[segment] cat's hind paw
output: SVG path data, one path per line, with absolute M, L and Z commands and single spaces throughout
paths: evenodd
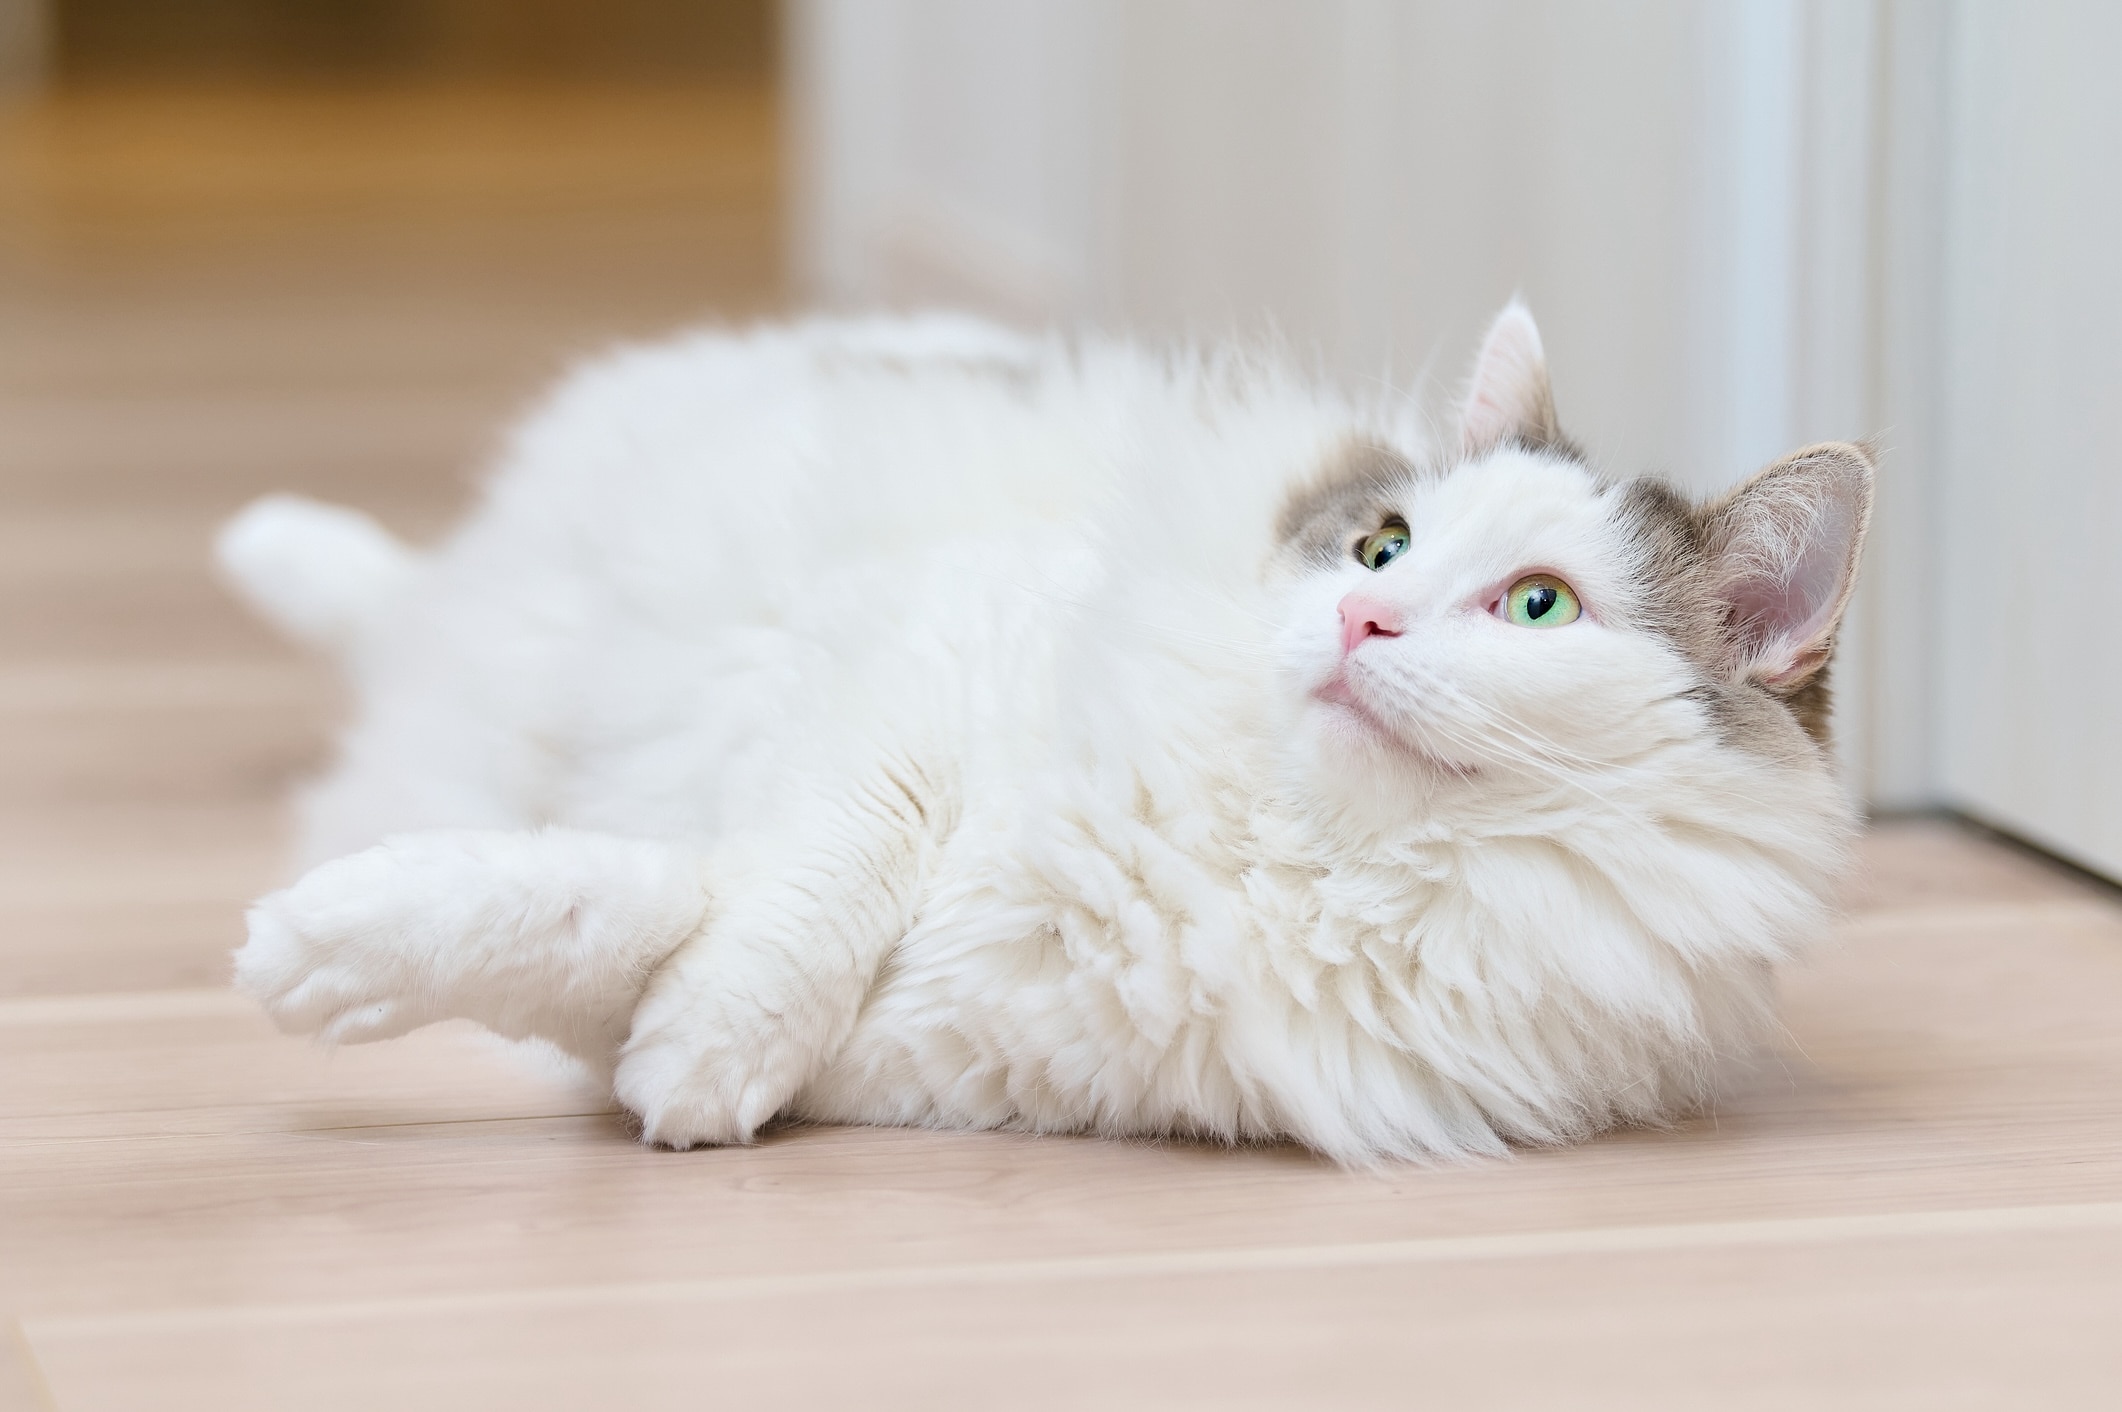
M 235 956 L 236 987 L 257 999 L 281 1030 L 296 1034 L 314 1034 L 327 1043 L 356 1043 L 393 1038 L 437 1019 L 418 1003 L 419 979 L 409 972 L 401 938 L 389 935 L 391 921 L 379 899 L 388 870 L 372 851 L 321 865 L 290 887 L 260 899 L 247 913 L 248 939 Z

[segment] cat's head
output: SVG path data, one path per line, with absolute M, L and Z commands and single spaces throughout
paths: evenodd
M 1691 503 L 1658 481 L 1616 481 L 1598 473 L 1559 429 L 1539 334 L 1526 310 L 1514 302 L 1495 322 L 1478 357 L 1450 455 L 1421 466 L 1380 445 L 1354 441 L 1287 499 L 1277 529 L 1290 576 L 1279 653 L 1292 690 L 1298 740 L 1317 768 L 1359 790 L 1544 789 L 1573 783 L 1597 789 L 1651 765 L 1730 758 L 1817 768 L 1824 759 L 1828 661 L 1856 573 L 1873 491 L 1871 458 L 1859 447 L 1837 443 L 1802 449 L 1710 503 Z

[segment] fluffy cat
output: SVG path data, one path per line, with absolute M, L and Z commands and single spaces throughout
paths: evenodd
M 1263 353 L 1155 353 L 1121 342 L 1035 340 L 960 318 L 817 320 L 618 351 L 580 370 L 518 430 L 476 513 L 432 553 L 414 554 L 356 513 L 277 496 L 246 509 L 218 546 L 228 576 L 263 614 L 344 662 L 358 706 L 335 767 L 304 799 L 306 874 L 253 906 L 236 978 L 287 1031 L 375 1041 L 453 1016 L 560 1047 L 602 1076 L 652 1144 L 743 1143 L 776 1114 L 835 1122 L 1295 1140 L 1345 1162 L 1495 1152 L 1688 1113 L 1767 1022 L 1773 965 L 1818 931 L 1854 819 L 1824 746 L 1827 664 L 1866 532 L 1872 465 L 1851 445 L 1806 448 L 1709 505 L 1598 472 L 1558 429 L 1537 328 L 1514 303 L 1489 331 L 1449 446 L 1431 448 L 1404 402 L 1359 403 Z

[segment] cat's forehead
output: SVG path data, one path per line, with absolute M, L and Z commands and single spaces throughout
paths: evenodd
M 1276 524 L 1277 544 L 1296 561 L 1331 566 L 1345 558 L 1351 542 L 1393 518 L 1426 529 L 1456 526 L 1476 531 L 1503 532 L 1559 522 L 1594 522 L 1606 520 L 1605 483 L 1575 457 L 1508 444 L 1469 461 L 1427 468 L 1383 445 L 1356 439 L 1336 449 L 1311 476 L 1297 485 L 1286 498 Z
M 1547 452 L 1508 445 L 1435 475 L 1418 478 L 1401 489 L 1397 500 L 1404 513 L 1495 532 L 1545 522 L 1586 522 L 1607 520 L 1603 482 L 1579 461 Z

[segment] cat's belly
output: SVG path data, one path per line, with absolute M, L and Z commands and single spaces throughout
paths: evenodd
M 771 830 L 787 797 L 843 791 L 879 762 L 916 759 L 926 777 L 953 782 L 999 740 L 1017 747 L 1041 737 L 1052 706 L 1049 657 L 1062 588 L 1091 569 L 1079 537 L 1060 531 L 1027 538 L 1039 549 L 1037 579 L 1026 583 L 1024 546 L 940 544 L 913 556 L 881 557 L 822 579 L 814 596 L 776 621 L 716 627 L 674 644 L 668 632 L 643 632 L 639 643 L 595 646 L 572 669 L 582 680 L 627 683 L 625 690 L 583 701 L 570 725 L 564 821 L 574 826 L 635 834 L 691 837 L 708 846 L 734 833 Z M 955 814 L 954 800 L 938 800 L 938 815 Z
M 770 827 L 780 800 L 826 759 L 850 762 L 854 748 L 948 750 L 993 734 L 999 713 L 1006 733 L 1021 738 L 1044 707 L 1044 658 L 1069 585 L 1096 568 L 1078 534 L 1063 525 L 1028 532 L 1007 544 L 942 542 L 895 554 L 850 555 L 799 601 L 736 619 L 673 612 L 668 603 L 596 602 L 483 581 L 459 596 L 448 581 L 409 614 L 405 630 L 363 684 L 364 705 L 336 768 L 306 803 L 309 861 L 342 855 L 396 832 L 445 827 L 523 828 L 554 824 L 639 836 L 691 839 L 707 849 L 734 831 Z

